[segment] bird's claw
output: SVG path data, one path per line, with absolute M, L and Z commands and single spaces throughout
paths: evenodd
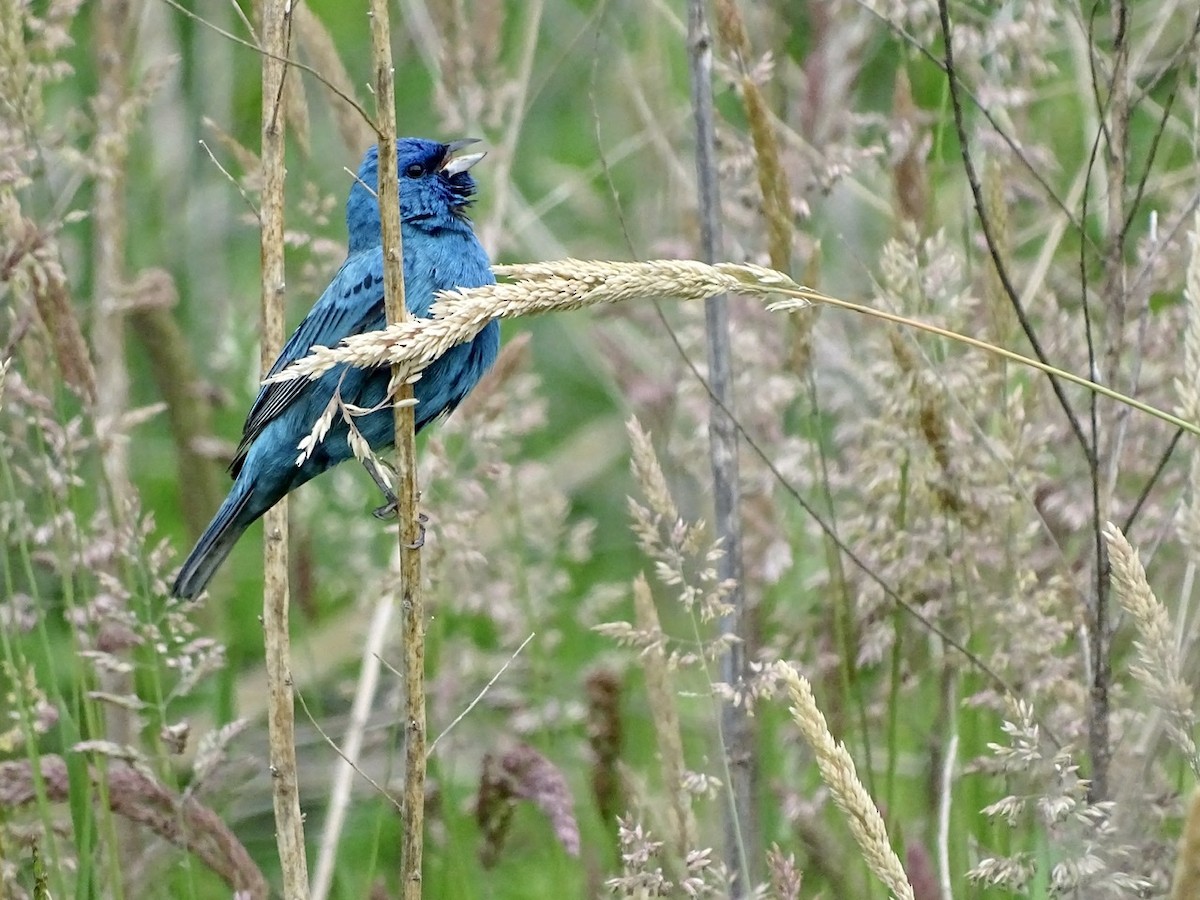
M 396 518 L 398 514 L 398 500 L 393 498 L 388 502 L 376 508 L 372 511 L 372 515 L 376 518 L 382 521 L 389 521 Z
M 426 525 L 429 520 L 428 516 L 423 513 L 418 513 L 417 519 L 418 529 L 418 533 L 416 538 L 413 542 L 405 544 L 405 547 L 410 550 L 417 550 L 424 546 L 427 532 Z

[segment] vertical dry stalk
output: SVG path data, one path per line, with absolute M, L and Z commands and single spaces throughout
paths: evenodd
M 742 568 L 739 510 L 737 433 L 733 416 L 732 378 L 727 296 L 722 294 L 705 300 L 709 380 L 713 401 L 710 408 L 709 432 L 714 488 L 715 525 L 725 551 L 718 565 L 720 577 L 735 582 L 728 599 L 733 611 L 721 619 L 721 633 L 744 637 L 748 631 Z M 703 0 L 689 0 L 688 39 L 692 105 L 697 135 L 696 157 L 702 258 L 711 264 L 721 252 L 720 206 L 715 145 L 715 116 L 712 93 L 712 43 Z M 743 706 L 730 704 L 723 706 L 720 731 L 730 774 L 724 832 L 725 860 L 732 875 L 731 896 L 744 897 L 753 878 L 748 866 L 747 846 L 755 846 L 754 761 L 750 724 Z M 733 687 L 743 679 L 746 647 L 742 640 L 732 642 L 722 661 L 722 678 Z
M 1129 86 L 1129 16 L 1127 4 L 1121 0 L 1112 5 L 1114 44 L 1109 98 L 1109 115 L 1105 132 L 1108 142 L 1106 158 L 1107 178 L 1108 228 L 1103 293 L 1107 306 L 1105 357 L 1100 372 L 1091 373 L 1096 380 L 1116 379 L 1126 345 L 1125 334 L 1128 294 L 1125 260 L 1127 237 L 1125 188 L 1128 176 L 1128 141 L 1131 110 Z M 1092 657 L 1091 706 L 1089 712 L 1089 750 L 1092 762 L 1090 801 L 1094 803 L 1108 798 L 1108 769 L 1112 756 L 1109 701 L 1111 626 L 1109 611 L 1109 594 L 1101 524 L 1108 514 L 1109 500 L 1100 483 L 1100 466 L 1106 466 L 1106 482 L 1112 484 L 1121 461 L 1119 441 L 1120 429 L 1109 425 L 1110 441 L 1103 438 L 1097 410 L 1098 396 L 1090 396 L 1092 429 L 1093 524 L 1096 548 L 1096 591 L 1089 628 Z
M 129 98 L 132 24 L 136 22 L 135 0 L 104 0 L 95 7 L 95 50 L 98 86 L 95 102 L 97 129 L 94 153 L 97 164 L 93 218 L 94 298 L 92 328 L 96 385 L 95 426 L 102 446 L 101 461 L 113 521 L 118 527 L 125 522 L 133 489 L 129 478 L 127 444 L 122 422 L 129 406 L 129 376 L 126 366 L 125 316 L 120 310 L 124 288 L 127 227 L 126 170 L 130 134 L 123 110 Z M 131 711 L 113 705 L 104 715 L 107 738 L 119 744 L 131 744 L 136 728 Z M 140 835 L 123 821 L 116 826 L 116 858 L 124 871 L 136 854 Z M 131 690 L 131 676 L 117 670 L 101 673 L 102 690 L 120 695 Z
M 363 646 L 360 662 L 360 673 L 341 750 L 341 756 L 336 765 L 311 893 L 311 900 L 324 900 L 329 896 L 340 845 L 340 840 L 350 800 L 353 780 L 356 776 L 365 733 L 377 692 L 385 640 L 389 632 L 395 608 L 394 597 L 389 593 L 384 596 L 376 606 Z
M 122 522 L 131 489 L 125 443 L 119 432 L 128 404 L 129 378 L 125 361 L 124 316 L 118 311 L 123 288 L 126 235 L 125 170 L 128 151 L 128 128 L 122 110 L 129 96 L 130 23 L 137 20 L 131 9 L 134 0 L 104 0 L 96 6 L 94 43 L 97 66 L 98 92 L 95 101 L 97 131 L 93 153 L 98 170 L 92 214 L 94 249 L 94 296 L 92 334 L 97 384 L 96 423 L 104 448 L 102 464 L 112 502 L 112 513 L 115 522 Z
M 669 802 L 667 818 L 676 859 L 681 865 L 696 846 L 696 828 L 689 796 L 684 786 L 686 770 L 679 717 L 670 685 L 666 658 L 662 645 L 654 645 L 643 650 L 641 661 L 645 673 L 646 689 Z M 634 580 L 634 603 L 637 629 L 652 634 L 661 634 L 661 627 L 649 585 L 642 574 Z
M 294 704 L 290 666 L 287 530 L 288 503 L 285 497 L 264 516 L 264 574 L 263 623 L 269 703 L 268 718 L 275 826 L 285 900 L 305 898 L 309 892 L 302 817 L 299 803 L 294 728 Z M 281 348 L 284 335 L 284 132 L 283 103 L 286 66 L 281 60 L 289 55 L 291 0 L 262 0 L 260 32 L 265 53 L 262 58 L 262 112 L 261 155 L 263 174 L 261 209 L 262 320 L 261 335 L 262 370 L 267 371 Z
M 426 764 L 426 731 L 424 685 L 424 611 L 420 560 L 421 526 L 418 520 L 414 406 L 409 402 L 413 396 L 411 384 L 404 384 L 397 367 L 393 367 L 393 384 L 398 385 L 393 406 L 399 523 L 400 586 L 405 692 L 405 730 L 404 825 L 402 847 L 402 889 L 405 900 L 419 900 L 422 894 L 423 825 Z M 403 257 L 396 150 L 397 133 L 394 102 L 394 76 L 390 38 L 390 22 L 387 0 L 370 0 L 378 146 L 378 200 L 380 205 L 387 321 L 391 325 L 408 319 L 403 278 Z
M 1200 788 L 1193 791 L 1184 828 L 1179 841 L 1171 893 L 1171 900 L 1186 900 L 1200 895 Z

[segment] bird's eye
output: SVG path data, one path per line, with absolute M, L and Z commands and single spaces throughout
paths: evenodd
M 425 167 L 417 162 L 408 166 L 405 171 L 405 175 L 410 178 L 417 178 L 422 177 L 425 173 Z

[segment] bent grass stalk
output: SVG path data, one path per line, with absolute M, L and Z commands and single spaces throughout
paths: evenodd
M 348 337 L 335 348 L 314 347 L 312 352 L 272 378 L 271 382 L 303 378 L 316 379 L 339 363 L 358 367 L 395 366 L 399 377 L 411 383 L 420 377 L 420 372 L 451 347 L 474 338 L 489 321 L 578 309 L 592 306 L 665 297 L 687 300 L 702 300 L 719 293 L 732 292 L 753 296 L 784 297 L 769 304 L 770 311 L 795 312 L 817 304 L 835 307 L 921 331 L 977 349 L 1069 382 L 1199 436 L 1200 425 L 1093 381 L 997 345 L 926 322 L 834 297 L 802 286 L 780 271 L 749 264 L 723 263 L 712 265 L 690 260 L 665 260 L 626 262 L 566 259 L 548 262 L 493 266 L 496 275 L 508 281 L 477 288 L 439 292 L 427 319 L 412 319 L 380 330 Z

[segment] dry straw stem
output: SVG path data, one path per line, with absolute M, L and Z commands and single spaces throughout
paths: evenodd
M 825 718 L 817 706 L 809 683 L 790 664 L 780 663 L 779 674 L 787 686 L 793 705 L 789 711 L 815 755 L 822 778 L 830 789 L 837 805 L 846 815 L 851 832 L 858 845 L 869 868 L 888 888 L 897 900 L 913 900 L 914 894 L 901 862 L 891 847 L 883 819 L 870 796 L 857 777 L 853 760 L 843 744 L 835 740 L 829 731 Z
M 509 281 L 478 288 L 439 292 L 428 319 L 412 319 L 399 325 L 348 337 L 337 348 L 314 347 L 311 353 L 271 379 L 278 382 L 304 377 L 314 380 L 340 363 L 358 367 L 397 366 L 405 379 L 411 380 L 449 348 L 474 337 L 491 320 L 536 315 L 600 305 L 669 297 L 684 300 L 701 300 L 723 292 L 787 298 L 770 304 L 769 311 L 800 312 L 815 304 L 831 306 L 932 334 L 1052 375 L 1150 415 L 1200 437 L 1200 425 L 1089 380 L 996 345 L 925 322 L 830 296 L 800 285 L 781 272 L 757 265 L 726 263 L 711 265 L 691 260 L 657 260 L 644 263 L 570 259 L 492 267 L 496 275 Z
M 1200 896 L 1200 788 L 1193 791 L 1183 831 L 1180 837 L 1171 893 L 1171 900 L 1188 900 Z
M 299 801 L 295 742 L 293 689 L 290 668 L 289 599 L 287 563 L 287 499 L 283 499 L 264 515 L 264 562 L 263 623 L 269 703 L 268 720 L 274 813 L 285 900 L 299 900 L 308 896 L 308 879 L 302 816 Z M 262 368 L 266 371 L 279 351 L 284 337 L 284 133 L 283 104 L 286 54 L 290 35 L 290 0 L 262 0 L 260 31 L 265 52 L 262 58 L 262 113 L 261 150 L 263 177 L 261 200 L 262 319 Z
M 667 662 L 661 643 L 654 643 L 642 652 L 640 660 L 645 673 L 646 690 L 663 772 L 663 778 L 669 799 L 667 819 L 675 858 L 671 862 L 681 865 L 690 850 L 696 846 L 696 827 L 689 797 L 684 785 L 686 769 L 679 717 L 671 688 Z M 649 585 L 644 576 L 639 574 L 633 584 L 636 623 L 639 631 L 661 635 L 661 627 Z
M 1200 757 L 1192 735 L 1195 725 L 1193 710 L 1194 691 L 1181 674 L 1181 665 L 1167 609 L 1157 600 L 1149 585 L 1137 552 L 1112 522 L 1105 524 L 1103 532 L 1109 555 L 1112 583 L 1116 597 L 1122 608 L 1132 619 L 1138 635 L 1134 645 L 1138 656 L 1137 662 L 1131 666 L 1131 673 L 1145 688 L 1150 703 L 1162 710 L 1166 717 L 1168 736 L 1185 756 L 1194 773 L 1200 776 Z
M 417 506 L 418 497 L 413 392 L 400 367 L 393 364 L 393 384 L 400 385 L 393 398 L 400 577 L 405 714 L 404 820 L 402 842 L 402 889 L 405 900 L 418 900 L 421 896 L 426 764 L 425 661 L 425 619 L 420 560 L 421 530 Z M 403 274 L 403 257 L 396 150 L 397 131 L 394 104 L 394 80 L 388 0 L 371 0 L 370 7 L 378 140 L 378 192 L 384 265 L 385 306 L 389 328 L 402 327 L 412 321 L 406 307 Z

